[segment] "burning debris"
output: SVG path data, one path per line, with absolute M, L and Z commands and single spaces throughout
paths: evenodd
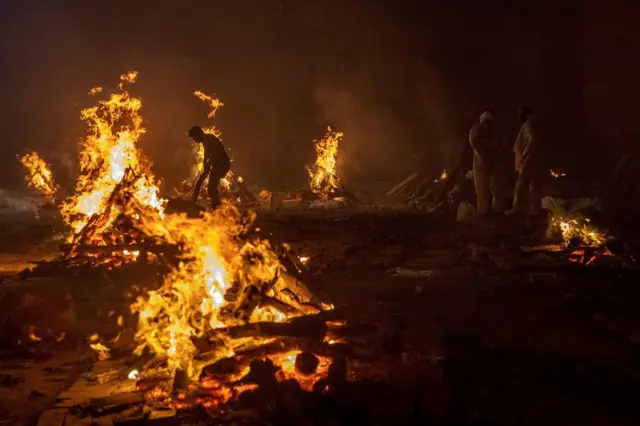
M 59 189 L 58 185 L 54 181 L 53 175 L 48 164 L 34 151 L 33 151 L 24 155 L 20 158 L 20 161 L 27 170 L 28 174 L 24 177 L 28 186 L 41 192 L 46 197 L 48 201 L 53 201 L 55 196 Z
M 569 218 L 552 216 L 550 220 L 550 227 L 560 232 L 565 245 L 570 246 L 577 246 L 597 248 L 603 246 L 609 238 L 607 234 L 600 231 L 592 224 L 590 219 L 581 217 L 573 217 Z
M 567 257 L 569 261 L 589 265 L 599 257 L 612 255 L 607 247 L 607 243 L 611 240 L 610 236 L 593 225 L 589 218 L 574 215 L 570 217 L 559 215 L 555 215 L 550 217 L 547 235 L 558 235 L 562 238 L 564 247 L 569 249 L 570 251 Z
M 550 169 L 550 176 L 554 178 L 566 177 L 567 176 L 566 173 L 561 172 L 557 171 L 553 170 L 555 169 Z

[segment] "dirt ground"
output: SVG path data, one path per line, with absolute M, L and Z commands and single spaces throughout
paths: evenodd
M 288 242 L 299 255 L 309 257 L 309 285 L 324 293 L 335 306 L 345 306 L 355 314 L 374 321 L 384 318 L 402 325 L 402 334 L 387 360 L 390 389 L 372 397 L 361 420 L 333 424 L 451 424 L 516 425 L 640 425 L 637 397 L 640 393 L 640 331 L 638 270 L 607 265 L 575 265 L 557 256 L 523 253 L 519 246 L 542 243 L 545 224 L 527 227 L 517 220 L 500 217 L 469 223 L 456 223 L 452 219 L 407 208 L 365 209 L 297 210 L 260 214 L 254 227 L 259 234 L 276 242 Z M 2 224 L 2 272 L 7 275 L 0 287 L 4 312 L 3 334 L 15 337 L 34 330 L 40 342 L 23 341 L 20 347 L 0 351 L 0 425 L 36 424 L 41 413 L 97 360 L 86 339 L 94 332 L 104 336 L 116 334 L 115 320 L 120 314 L 130 321 L 127 307 L 133 292 L 156 285 L 157 279 L 150 271 L 124 269 L 112 275 L 83 273 L 45 278 L 16 280 L 9 277 L 36 255 L 43 259 L 54 252 L 55 219 L 41 218 L 19 228 L 6 218 Z M 37 316 L 22 317 L 17 306 L 42 306 Z M 51 419 L 39 423 L 55 424 Z

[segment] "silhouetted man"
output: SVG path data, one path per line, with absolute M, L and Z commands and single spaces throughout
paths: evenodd
M 195 141 L 202 144 L 204 148 L 204 155 L 203 168 L 195 183 L 193 191 L 193 202 L 196 203 L 198 199 L 201 187 L 205 179 L 209 176 L 207 191 L 214 209 L 220 205 L 219 182 L 226 175 L 230 169 L 230 160 L 222 143 L 214 134 L 206 134 L 201 127 L 195 126 L 189 130 L 188 136 Z

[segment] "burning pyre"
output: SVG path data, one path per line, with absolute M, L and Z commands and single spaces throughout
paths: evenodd
M 49 165 L 34 151 L 20 157 L 20 161 L 27 170 L 27 175 L 24 177 L 28 186 L 39 191 L 50 201 L 52 201 L 59 188 L 55 182 Z
M 609 255 L 611 254 L 605 246 L 610 239 L 609 235 L 601 231 L 595 226 L 591 222 L 589 218 L 575 216 L 573 217 L 553 216 L 550 220 L 550 229 L 561 235 L 565 246 L 573 249 L 569 255 L 569 260 L 578 263 L 591 264 L 599 255 Z
M 317 195 L 320 199 L 327 199 L 343 188 L 336 170 L 337 166 L 337 158 L 339 145 L 344 135 L 342 132 L 334 132 L 329 126 L 325 135 L 322 139 L 315 141 L 316 160 L 314 165 L 308 169 L 311 191 Z

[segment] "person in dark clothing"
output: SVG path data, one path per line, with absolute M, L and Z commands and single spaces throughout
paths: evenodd
M 193 203 L 197 202 L 202 184 L 207 177 L 209 177 L 207 191 L 214 209 L 218 207 L 221 203 L 219 191 L 219 186 L 220 180 L 230 171 L 230 160 L 222 143 L 215 135 L 205 133 L 201 127 L 195 126 L 189 130 L 188 134 L 190 138 L 199 143 L 203 144 L 204 150 L 204 161 L 203 168 L 195 183 L 193 193 Z

